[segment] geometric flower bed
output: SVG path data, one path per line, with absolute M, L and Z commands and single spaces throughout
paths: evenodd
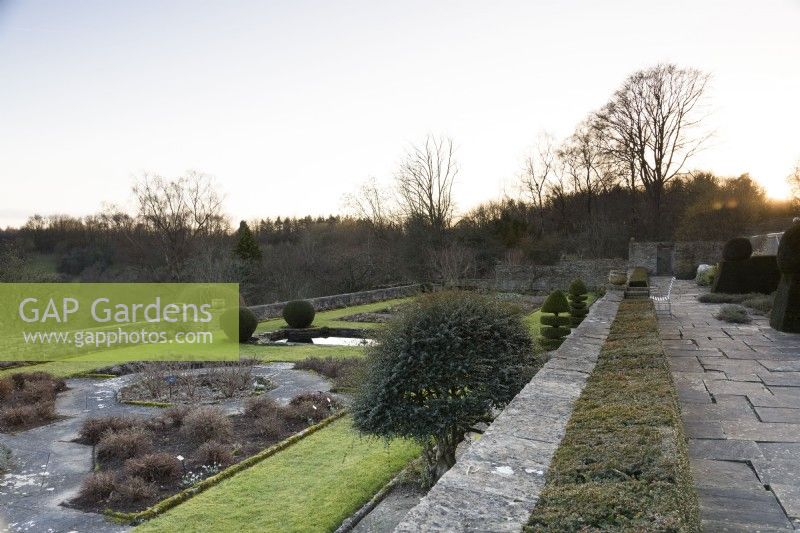
M 204 369 L 200 371 L 183 371 L 168 364 L 151 364 L 144 367 L 139 379 L 121 389 L 117 395 L 120 402 L 159 402 L 180 404 L 212 403 L 221 400 L 245 397 L 270 390 L 276 386 L 267 379 L 259 376 L 252 377 L 252 364 L 245 363 Z
M 108 417 L 89 419 L 84 423 L 77 442 L 92 446 L 96 469 L 85 479 L 79 494 L 68 505 L 82 510 L 100 512 L 110 509 L 123 512 L 139 511 L 216 473 L 235 462 L 239 462 L 329 416 L 342 407 L 332 398 L 320 393 L 297 396 L 286 406 L 280 406 L 264 395 L 247 399 L 243 414 L 226 415 L 220 408 L 209 406 L 167 408 L 160 416 L 150 419 L 127 417 Z

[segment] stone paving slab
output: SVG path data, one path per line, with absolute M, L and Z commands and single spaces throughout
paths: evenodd
M 784 531 L 800 527 L 800 336 L 775 331 L 769 328 L 767 317 L 754 316 L 751 325 L 732 325 L 714 318 L 721 305 L 699 303 L 696 297 L 706 291 L 690 281 L 676 280 L 673 290 L 672 315 L 659 315 L 659 327 L 678 391 L 687 438 L 694 481 L 700 500 L 702 525 L 706 531 Z M 667 278 L 655 278 L 656 285 L 669 282 Z
M 456 463 L 406 516 L 394 531 L 406 532 L 519 531 L 527 521 L 539 497 L 550 462 L 565 432 L 566 425 L 588 377 L 595 364 L 621 300 L 621 294 L 611 292 L 593 304 L 583 323 L 574 330 L 554 355 L 493 422 L 479 440 L 472 444 Z

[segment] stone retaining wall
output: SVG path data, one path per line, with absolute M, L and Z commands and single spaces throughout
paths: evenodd
M 545 476 L 554 453 L 565 433 L 565 428 L 588 377 L 594 367 L 621 300 L 620 293 L 609 293 L 592 305 L 586 318 L 568 337 L 554 355 L 493 422 L 480 439 L 471 445 L 454 466 L 407 515 L 395 531 L 405 532 L 452 531 L 519 531 L 527 521 L 545 483 Z
M 420 284 L 409 285 L 335 295 L 312 298 L 308 299 L 317 311 L 322 311 L 341 308 L 356 305 L 360 305 L 409 296 L 416 294 L 422 289 Z M 259 321 L 281 316 L 282 311 L 287 302 L 279 302 L 269 304 L 249 306 L 250 310 L 254 313 Z
M 629 254 L 628 267 L 645 267 L 651 275 L 673 275 L 685 265 L 716 264 L 720 259 L 724 241 L 695 241 L 673 242 L 636 241 L 631 240 L 629 244 Z
M 607 283 L 609 271 L 613 269 L 627 269 L 627 263 L 626 259 L 582 259 L 566 260 L 554 265 L 518 265 L 498 264 L 495 269 L 495 280 L 486 280 L 492 289 L 504 291 L 521 292 L 549 292 L 556 289 L 566 289 L 573 279 L 580 278 L 590 287 L 604 287 Z

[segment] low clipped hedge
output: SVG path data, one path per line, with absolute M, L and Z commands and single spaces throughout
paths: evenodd
M 648 275 L 647 270 L 643 267 L 634 267 L 629 275 L 628 280 L 628 287 L 648 287 Z
M 555 454 L 542 493 L 524 531 L 700 531 L 698 501 L 693 485 L 676 393 L 667 360 L 660 341 L 653 305 L 649 300 L 623 300 L 594 369 L 568 423 L 565 436 Z
M 718 270 L 712 286 L 712 292 L 735 294 L 756 293 L 769 294 L 777 290 L 781 275 L 776 256 L 754 256 L 741 260 L 726 260 L 719 263 Z

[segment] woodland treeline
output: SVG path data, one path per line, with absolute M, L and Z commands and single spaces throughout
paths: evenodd
M 458 155 L 452 139 L 430 135 L 409 150 L 387 188 L 370 179 L 346 198 L 347 214 L 324 217 L 267 218 L 232 224 L 212 178 L 196 171 L 171 179 L 156 175 L 142 175 L 133 188 L 134 210 L 109 207 L 94 215 L 78 218 L 64 215 L 32 216 L 23 227 L 0 231 L 0 281 L 80 280 L 87 281 L 239 281 L 249 303 L 354 291 L 409 281 L 490 277 L 497 262 L 550 264 L 575 257 L 626 257 L 629 240 L 717 240 L 784 228 L 797 212 L 798 203 L 770 201 L 751 176 L 717 176 L 708 171 L 691 170 L 691 158 L 705 141 L 703 107 L 708 76 L 701 72 L 663 64 L 632 74 L 601 109 L 589 114 L 565 140 L 542 133 L 520 166 L 516 194 L 459 213 L 452 196 L 459 185 Z M 790 181 L 800 186 L 800 171 L 787 169 Z

